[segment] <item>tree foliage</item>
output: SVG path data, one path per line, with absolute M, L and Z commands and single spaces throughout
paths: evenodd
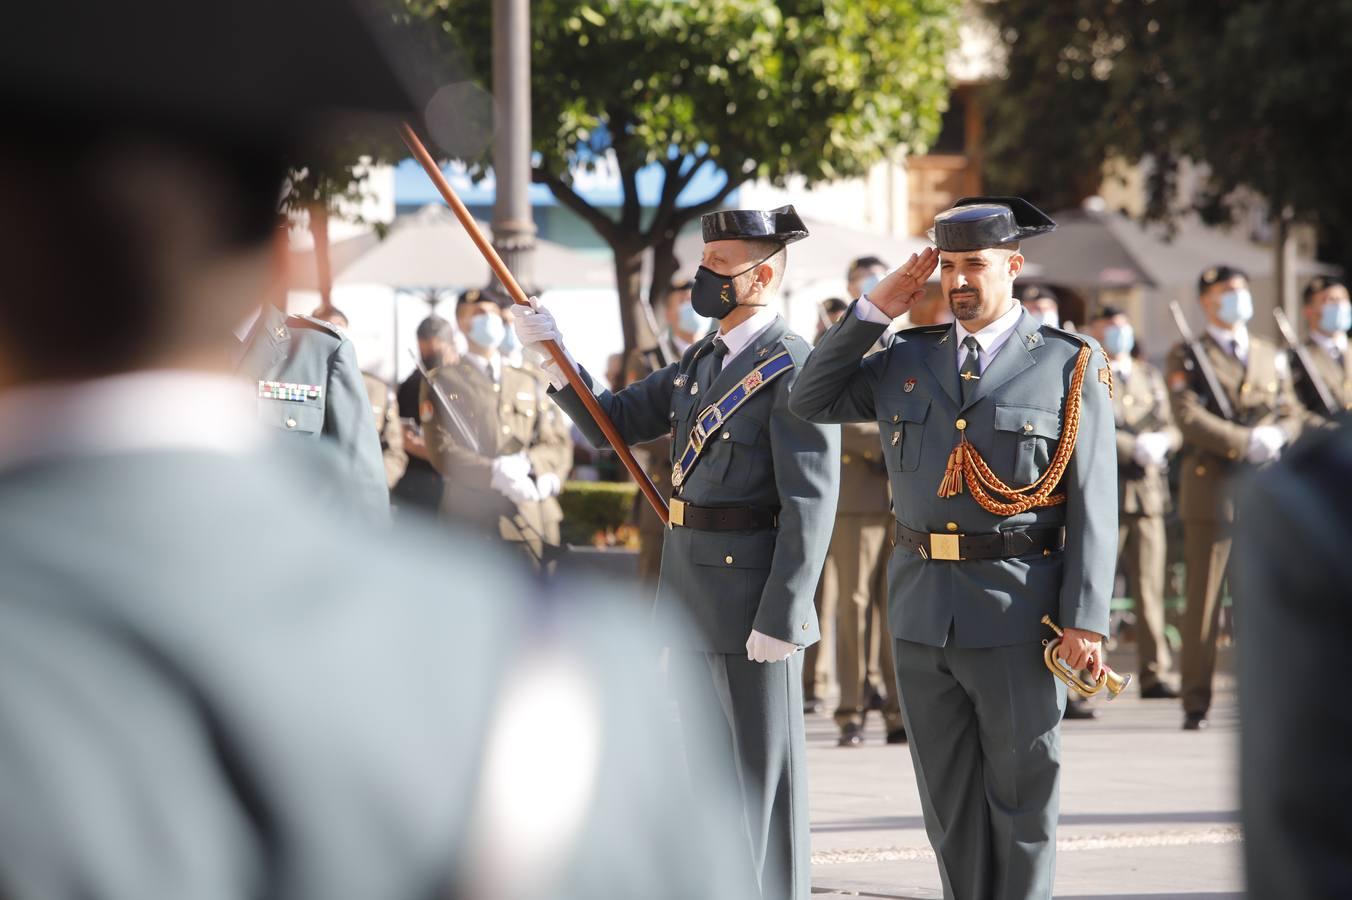
M 999 27 L 1008 51 L 1008 78 L 992 86 L 988 176 L 994 188 L 1023 192 L 1052 208 L 1073 204 L 1096 189 L 1105 159 L 1119 155 L 1130 163 L 1148 159 L 1147 215 L 1163 220 L 1192 208 L 1214 221 L 1230 217 L 1240 188 L 1260 193 L 1275 211 L 1290 208 L 1299 219 L 1350 232 L 1346 198 L 1352 194 L 1352 168 L 1345 163 L 1351 130 L 1346 97 L 1352 74 L 1347 35 L 1352 34 L 1352 0 L 1211 0 L 1205 4 L 1159 0 L 986 0 L 982 8 Z M 1202 163 L 1203 185 L 1181 195 L 1179 172 L 1188 163 Z
M 899 146 L 921 147 L 936 134 L 947 96 L 944 52 L 951 45 L 957 0 L 537 0 L 531 4 L 534 180 L 548 186 L 560 202 L 586 220 L 614 250 L 627 349 L 632 347 L 642 253 L 649 248 L 656 250 L 655 287 L 669 281 L 674 267 L 670 248 L 680 228 L 699 214 L 718 207 L 738 187 L 754 177 L 781 183 L 791 175 L 804 175 L 809 183 L 859 174 Z M 472 72 L 491 89 L 492 0 L 406 0 L 411 14 L 440 22 L 456 39 Z M 612 164 L 622 185 L 622 204 L 615 216 L 592 206 L 573 188 L 573 173 Z M 714 196 L 690 199 L 680 196 L 699 169 L 715 165 L 729 176 Z M 663 182 L 657 207 L 645 210 L 640 203 L 637 173 L 651 162 L 663 166 Z M 487 154 L 473 161 L 482 170 L 491 162 Z

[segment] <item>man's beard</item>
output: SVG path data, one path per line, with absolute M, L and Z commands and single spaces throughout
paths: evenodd
M 948 297 L 950 308 L 955 318 L 960 321 L 969 321 L 979 317 L 982 309 L 982 299 L 979 289 L 972 287 L 949 291 Z

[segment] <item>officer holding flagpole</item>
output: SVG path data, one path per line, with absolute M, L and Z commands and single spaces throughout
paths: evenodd
M 820 638 L 813 596 L 831 534 L 838 492 L 840 436 L 838 427 L 809 424 L 789 411 L 789 391 L 811 349 L 772 308 L 784 275 L 788 244 L 808 236 L 792 206 L 773 210 L 722 211 L 703 216 L 704 258 L 693 283 L 692 302 L 698 314 L 718 320 L 718 330 L 692 344 L 677 361 L 616 393 L 594 388 L 597 399 L 628 444 L 642 443 L 669 433 L 673 436 L 673 492 L 655 610 L 659 624 L 684 617 L 695 625 L 694 638 L 671 648 L 670 663 L 682 722 L 723 736 L 714 749 L 690 746 L 689 762 L 696 781 L 727 776 L 741 787 L 740 810 L 730 810 L 744 832 L 749 895 L 772 900 L 807 900 L 810 862 L 802 688 L 802 649 Z M 543 363 L 554 384 L 553 397 L 594 445 L 605 439 L 550 358 Z M 521 341 L 539 351 L 541 341 L 563 341 L 552 315 L 539 305 L 515 322 Z

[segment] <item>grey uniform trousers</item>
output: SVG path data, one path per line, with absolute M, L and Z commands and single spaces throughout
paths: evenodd
M 784 662 L 756 663 L 743 656 L 672 650 L 669 669 L 683 732 L 703 738 L 687 741 L 687 761 L 695 784 L 730 784 L 739 786 L 740 804 L 731 797 L 726 814 L 740 817 L 746 839 L 746 897 L 767 900 L 808 900 L 810 892 L 810 845 L 802 675 L 804 657 L 798 652 Z
M 936 647 L 900 640 L 894 642 L 897 680 L 928 836 L 937 856 L 945 898 L 949 900 L 1045 900 L 1053 895 L 1055 834 L 1059 806 L 1060 726 L 1067 688 L 1046 669 L 1040 643 L 1025 643 L 993 648 L 959 648 Z

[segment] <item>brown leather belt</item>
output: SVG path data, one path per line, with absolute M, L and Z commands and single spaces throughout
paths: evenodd
M 970 535 L 953 533 L 930 533 L 914 531 L 898 522 L 895 526 L 895 543 L 919 554 L 927 559 L 955 561 L 973 559 L 1000 559 L 1017 557 L 1036 552 L 1048 555 L 1063 548 L 1065 544 L 1065 528 L 1057 527 L 1012 530 L 989 534 Z
M 669 527 L 683 527 L 706 531 L 731 531 L 772 529 L 778 526 L 778 509 L 751 507 L 700 507 L 672 497 L 669 506 Z

